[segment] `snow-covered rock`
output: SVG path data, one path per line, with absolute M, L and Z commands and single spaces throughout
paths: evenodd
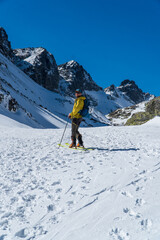
M 110 96 L 111 99 L 120 104 L 124 106 L 121 107 L 125 107 L 137 104 L 144 101 L 148 101 L 152 99 L 155 96 L 148 93 L 144 93 L 136 84 L 133 80 L 127 80 L 129 79 L 122 81 L 122 82 L 119 87 L 115 87 L 115 85 L 111 85 L 111 86 L 104 89 L 105 93 Z M 126 105 L 128 106 L 125 106 Z
M 15 56 L 14 59 L 14 63 L 22 70 L 28 75 L 36 82 L 47 89 L 53 91 L 57 89 L 58 88 L 59 80 L 59 75 L 57 65 L 54 56 L 45 49 L 41 47 L 37 48 L 32 48 L 14 49 L 13 52 Z

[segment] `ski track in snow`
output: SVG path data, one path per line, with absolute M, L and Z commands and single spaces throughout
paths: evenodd
M 94 151 L 77 151 L 70 149 L 62 148 L 58 149 L 58 145 L 63 130 L 44 130 L 16 128 L 1 128 L 0 153 L 0 240 L 82 240 L 106 240 L 111 239 L 126 240 L 131 239 L 155 240 L 160 239 L 159 189 L 160 185 L 158 179 L 160 171 L 160 144 L 159 140 L 160 128 L 155 128 L 151 127 L 108 127 L 81 129 L 86 147 L 94 147 Z M 68 128 L 63 141 L 68 142 L 70 138 L 70 132 Z

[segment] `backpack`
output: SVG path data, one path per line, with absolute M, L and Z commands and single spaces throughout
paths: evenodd
M 89 107 L 90 103 L 88 99 L 86 98 L 84 101 L 84 105 L 82 110 L 79 111 L 80 115 L 83 117 L 89 117 Z

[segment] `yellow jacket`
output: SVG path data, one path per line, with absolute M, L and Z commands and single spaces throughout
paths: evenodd
M 76 98 L 74 104 L 73 109 L 71 113 L 71 118 L 82 118 L 82 117 L 79 112 L 79 111 L 83 109 L 84 104 L 84 100 L 87 99 L 83 96 L 79 96 L 81 97 Z

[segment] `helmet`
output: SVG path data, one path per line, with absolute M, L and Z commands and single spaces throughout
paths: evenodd
M 76 88 L 75 93 L 82 93 L 82 90 L 81 89 L 77 89 Z

